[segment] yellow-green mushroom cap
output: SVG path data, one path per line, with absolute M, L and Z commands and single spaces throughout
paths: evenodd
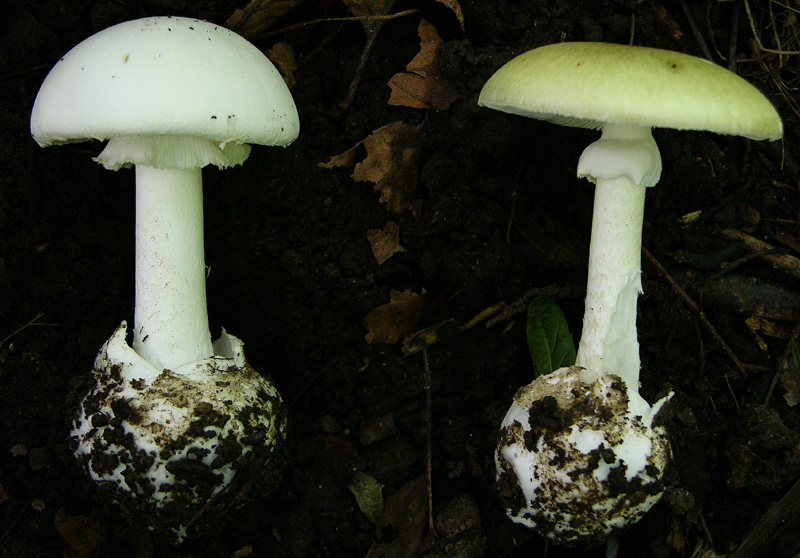
M 567 42 L 540 47 L 518 56 L 499 69 L 484 85 L 479 98 L 479 105 L 509 113 L 550 121 L 558 124 L 599 129 L 606 123 L 625 124 L 686 130 L 702 130 L 760 140 L 776 140 L 782 137 L 782 122 L 776 110 L 767 98 L 751 84 L 728 70 L 705 60 L 676 52 L 644 47 L 588 42 Z

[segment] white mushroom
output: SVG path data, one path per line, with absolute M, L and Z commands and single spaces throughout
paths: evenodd
M 277 458 L 285 427 L 285 409 L 275 386 L 247 365 L 240 340 L 224 332 L 218 342 L 211 342 L 206 306 L 201 168 L 211 163 L 221 168 L 243 163 L 250 153 L 249 143 L 286 146 L 298 136 L 299 122 L 294 102 L 278 71 L 256 47 L 227 29 L 203 21 L 174 17 L 153 17 L 118 24 L 87 39 L 68 52 L 51 70 L 41 87 L 31 114 L 31 132 L 41 146 L 97 139 L 110 141 L 96 160 L 112 171 L 131 164 L 136 166 L 136 250 L 133 349 L 126 342 L 126 323 L 120 326 L 102 348 L 94 364 L 94 383 L 73 421 L 74 451 L 88 472 L 135 523 L 157 531 L 178 542 L 200 524 L 190 520 L 229 484 L 237 470 L 254 458 L 262 466 Z
M 663 489 L 661 480 L 670 452 L 665 429 L 652 423 L 665 398 L 650 407 L 638 394 L 640 364 L 636 325 L 637 298 L 641 290 L 640 252 L 645 193 L 661 176 L 661 158 L 651 132 L 652 126 L 740 135 L 753 139 L 780 139 L 783 125 L 773 106 L 757 89 L 731 72 L 701 59 L 665 50 L 599 43 L 561 43 L 534 49 L 511 60 L 491 77 L 480 94 L 479 105 L 563 125 L 602 129 L 601 138 L 586 148 L 578 164 L 578 175 L 596 184 L 583 329 L 575 366 L 537 379 L 518 393 L 504 421 L 495 460 L 508 514 L 513 520 L 535 528 L 556 542 L 596 541 L 637 520 L 658 500 Z

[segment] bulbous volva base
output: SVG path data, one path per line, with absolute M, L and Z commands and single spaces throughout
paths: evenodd
M 92 384 L 72 422 L 71 444 L 76 456 L 107 499 L 119 505 L 123 513 L 132 524 L 152 530 L 162 540 L 174 543 L 203 532 L 206 527 L 218 528 L 224 523 L 226 507 L 242 504 L 242 492 L 235 479 L 238 470 L 250 476 L 248 485 L 267 490 L 280 481 L 286 423 L 286 409 L 274 385 L 249 366 L 244 358 L 242 341 L 224 332 L 214 346 L 215 356 L 181 366 L 174 370 L 159 370 L 140 357 L 126 342 L 126 326 L 124 322 L 103 346 L 96 359 L 92 375 Z
M 669 396 L 651 407 L 616 375 L 606 374 L 589 385 L 581 380 L 581 367 L 561 368 L 535 381 L 519 390 L 503 422 L 495 458 L 500 499 L 511 519 L 535 529 L 556 543 L 599 543 L 610 534 L 638 521 L 660 498 L 664 489 L 663 474 L 670 455 L 669 442 L 664 428 L 653 424 L 653 419 Z

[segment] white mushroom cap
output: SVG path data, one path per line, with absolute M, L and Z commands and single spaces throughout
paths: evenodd
M 137 138 L 155 136 L 199 138 L 219 144 L 239 144 L 288 145 L 298 136 L 299 122 L 295 104 L 279 73 L 261 51 L 240 36 L 220 26 L 194 19 L 175 17 L 152 17 L 122 23 L 95 34 L 72 49 L 53 67 L 40 89 L 31 115 L 31 133 L 41 146 L 94 139 Z
M 782 123 L 774 107 L 756 88 L 732 72 L 702 59 L 676 52 L 642 47 L 602 43 L 579 42 L 547 45 L 527 52 L 509 61 L 488 80 L 480 95 L 479 104 L 497 110 L 572 126 L 599 128 L 606 123 L 672 128 L 683 130 L 703 130 L 758 139 L 776 140 L 782 136 Z

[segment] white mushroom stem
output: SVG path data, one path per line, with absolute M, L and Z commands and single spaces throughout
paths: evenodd
M 641 291 L 641 243 L 645 193 L 647 187 L 655 185 L 660 176 L 661 168 L 660 154 L 649 127 L 607 124 L 603 128 L 601 138 L 584 150 L 578 165 L 578 177 L 585 177 L 596 184 L 583 329 L 575 364 L 586 369 L 583 380 L 590 383 L 607 372 L 619 375 L 633 391 L 638 391 L 640 362 L 636 327 L 637 299 Z
M 221 168 L 240 164 L 248 158 L 251 149 L 247 144 L 219 143 L 196 137 L 156 135 L 113 138 L 95 160 L 112 171 L 132 164 L 136 166 L 136 236 L 134 350 L 154 367 L 174 370 L 181 365 L 206 359 L 214 354 L 209 329 L 206 302 L 203 230 L 202 167 L 212 164 Z
M 143 165 L 136 165 L 136 237 L 134 343 L 133 348 L 142 357 L 156 367 L 174 369 L 182 364 L 201 360 L 213 355 L 206 305 L 203 224 L 202 182 L 201 169 L 158 169 Z

